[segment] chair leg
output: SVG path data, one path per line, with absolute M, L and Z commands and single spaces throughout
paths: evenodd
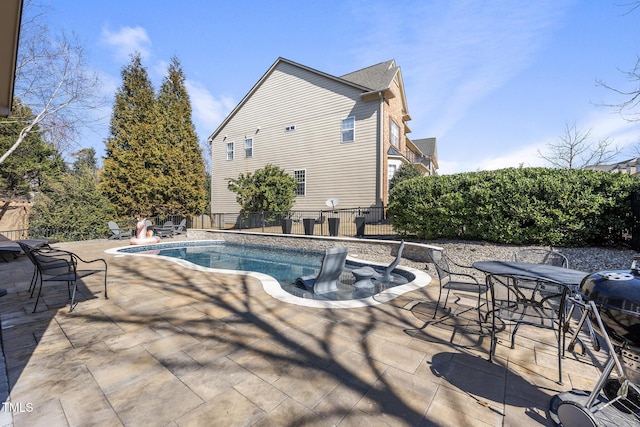
M 30 284 L 29 290 L 28 290 L 30 293 L 30 298 L 32 298 L 37 284 L 37 280 L 39 276 L 37 267 L 36 269 L 35 267 L 34 270 Z
M 42 278 L 40 278 L 40 284 L 38 293 L 36 299 L 33 311 L 31 312 L 34 313 L 35 313 L 37 308 L 38 303 L 41 295 L 43 283 L 42 282 Z M 34 289 L 35 291 L 35 286 Z
M 482 315 L 480 311 L 481 306 L 481 292 L 479 288 L 478 291 L 478 298 L 477 307 L 478 319 L 478 323 L 480 326 L 483 322 L 482 321 Z M 487 309 L 488 311 L 488 299 L 484 300 L 486 301 Z M 485 294 L 485 299 L 486 297 L 486 292 Z
M 75 297 L 77 289 L 77 281 L 78 280 L 74 281 L 73 290 L 70 299 L 70 308 L 69 312 L 72 312 L 75 307 Z
M 107 266 L 105 262 L 104 280 L 104 295 L 105 299 L 108 299 L 107 290 Z
M 442 286 L 440 286 L 439 289 L 439 294 L 438 299 L 434 312 L 432 319 L 435 319 L 437 315 L 437 311 L 440 306 L 440 304 L 442 297 Z M 443 309 L 447 309 L 446 308 L 448 301 L 449 296 L 450 288 L 447 288 L 447 292 L 445 298 L 443 306 Z

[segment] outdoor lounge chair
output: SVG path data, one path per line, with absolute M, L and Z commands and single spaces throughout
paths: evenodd
M 384 269 L 384 271 L 380 272 L 370 266 L 361 267 L 352 271 L 356 279 L 356 287 L 373 286 L 373 284 L 370 279 L 383 281 L 384 282 L 389 282 L 391 273 L 396 267 L 400 263 L 405 243 L 403 239 L 398 249 L 396 257 L 392 263 Z
M 345 246 L 340 248 L 331 248 L 326 250 L 318 275 L 310 275 L 296 278 L 295 284 L 303 287 L 315 294 L 323 294 L 337 291 L 337 281 L 344 269 L 348 250 Z
M 5 254 L 9 254 L 16 258 L 22 251 L 19 245 L 15 242 L 11 240 L 0 234 L 0 257 L 3 261 L 8 262 L 8 258 L 5 258 Z
M 110 241 L 112 239 L 123 239 L 123 238 L 127 239 L 131 237 L 132 230 L 130 229 L 125 230 L 120 228 L 114 221 L 109 221 L 108 225 L 110 230 L 113 234 L 109 237 Z
M 44 282 L 67 282 L 70 304 L 70 313 L 76 307 L 75 299 L 77 288 L 77 282 L 81 279 L 97 273 L 104 273 L 104 297 L 108 299 L 107 292 L 107 264 L 104 259 L 84 260 L 72 252 L 52 248 L 47 246 L 39 248 L 31 248 L 24 246 L 26 253 L 30 254 L 29 258 L 34 262 L 37 269 L 37 273 L 34 277 L 40 284 L 33 312 L 35 314 L 41 294 Z M 102 265 L 94 269 L 79 269 L 78 266 L 93 263 L 102 263 Z M 37 283 L 33 283 L 32 296 L 35 289 Z M 70 288 L 73 283 L 73 289 Z
M 7 253 L 12 254 L 15 259 L 23 250 L 19 244 L 19 242 L 25 243 L 27 246 L 35 247 L 58 242 L 54 239 L 27 239 L 16 241 L 9 239 L 5 235 L 0 234 L 0 257 L 3 261 L 8 262 L 4 255 Z
M 154 234 L 162 238 L 163 237 L 173 237 L 174 233 L 174 229 L 175 227 L 172 221 L 166 221 L 161 227 L 159 226 L 153 227 Z
M 182 219 L 182 220 L 179 225 L 174 226 L 174 228 L 173 232 L 175 235 L 180 234 L 182 234 L 186 232 L 186 218 Z

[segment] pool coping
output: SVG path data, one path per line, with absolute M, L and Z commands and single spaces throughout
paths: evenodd
M 107 249 L 105 252 L 115 257 L 138 256 L 164 259 L 175 263 L 183 267 L 197 271 L 253 277 L 260 281 L 265 292 L 272 297 L 284 302 L 300 306 L 331 309 L 368 307 L 386 303 L 406 293 L 429 285 L 433 280 L 431 276 L 425 272 L 408 266 L 399 265 L 395 268 L 406 271 L 414 275 L 414 279 L 408 283 L 387 289 L 373 296 L 354 300 L 332 301 L 318 300 L 295 296 L 285 291 L 276 279 L 264 273 L 239 270 L 220 269 L 200 266 L 184 260 L 161 255 L 130 252 L 122 252 L 123 249 L 132 248 L 132 245 Z M 138 247 L 146 247 L 148 251 L 157 248 L 165 248 L 191 246 L 200 246 L 208 242 L 227 242 L 222 239 L 208 239 L 204 240 L 188 240 L 172 242 L 163 242 L 147 245 L 142 245 Z M 378 266 L 387 266 L 383 263 L 365 260 L 348 255 L 348 259 L 355 262 Z

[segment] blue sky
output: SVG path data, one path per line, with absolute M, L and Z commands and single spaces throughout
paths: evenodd
M 635 89 L 620 70 L 631 70 L 640 52 L 640 10 L 627 14 L 626 0 L 558 0 L 516 1 L 465 0 L 281 1 L 153 0 L 93 2 L 73 0 L 51 1 L 47 16 L 50 27 L 76 33 L 87 51 L 89 66 L 101 75 L 103 93 L 111 101 L 121 82 L 120 73 L 134 51 L 139 51 L 157 90 L 172 56 L 178 56 L 184 69 L 194 112 L 193 118 L 200 141 L 205 140 L 279 56 L 337 76 L 394 58 L 401 67 L 410 115 L 411 138 L 437 137 L 440 174 L 515 166 L 545 165 L 536 152 L 563 136 L 566 123 L 591 132 L 593 142 L 610 137 L 617 146 L 627 146 L 626 157 L 637 156 L 634 145 L 640 142 L 640 123 L 630 123 L 603 104 L 619 103 L 625 99 L 595 83 L 599 80 L 622 90 Z M 103 123 L 84 135 L 83 146 L 94 146 L 100 156 L 104 153 L 104 140 L 107 136 L 111 104 L 103 112 Z

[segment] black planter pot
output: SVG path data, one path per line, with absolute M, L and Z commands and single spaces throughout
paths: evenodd
M 281 220 L 282 232 L 284 234 L 291 234 L 292 226 L 292 222 L 293 222 L 291 218 L 285 218 Z
M 315 218 L 304 218 L 303 221 L 305 235 L 313 235 L 314 233 Z
M 358 216 L 355 218 L 356 230 L 356 236 L 361 237 L 359 236 L 364 236 L 365 232 L 365 217 L 363 216 Z
M 329 230 L 330 237 L 331 236 L 337 236 L 338 234 L 340 222 L 340 218 L 336 217 L 337 218 L 328 218 Z

